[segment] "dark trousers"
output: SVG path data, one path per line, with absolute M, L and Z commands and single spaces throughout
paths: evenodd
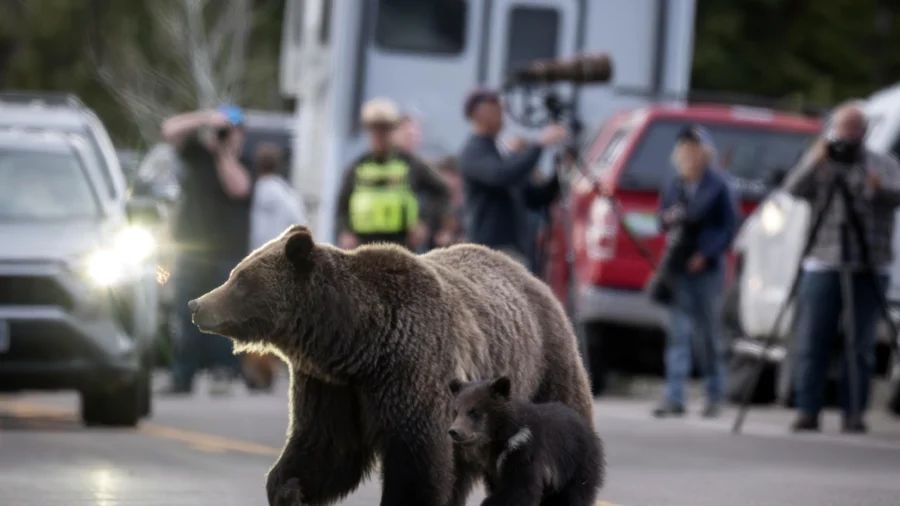
M 830 363 L 835 347 L 835 340 L 839 334 L 841 313 L 843 309 L 839 271 L 834 270 L 821 271 L 803 271 L 797 299 L 798 320 L 797 325 L 797 407 L 802 414 L 815 417 L 821 412 Z M 887 276 L 879 276 L 877 280 L 863 273 L 853 273 L 853 304 L 855 339 L 853 355 L 843 352 L 839 388 L 839 403 L 845 416 L 859 415 L 865 411 L 868 404 L 872 374 L 874 369 L 877 325 L 880 315 L 876 289 L 885 294 L 888 280 Z M 857 413 L 851 412 L 849 379 L 847 372 L 847 360 L 853 360 L 857 369 L 856 402 Z
M 220 336 L 201 333 L 192 321 L 192 316 L 187 306 L 188 301 L 201 296 L 219 286 L 228 279 L 230 272 L 239 261 L 189 253 L 181 253 L 177 260 L 175 275 L 175 320 L 173 340 L 175 344 L 175 357 L 172 370 L 174 386 L 178 388 L 190 389 L 197 370 L 203 365 L 228 369 L 236 378 L 240 373 L 240 363 L 238 358 L 233 352 L 233 345 L 230 339 Z

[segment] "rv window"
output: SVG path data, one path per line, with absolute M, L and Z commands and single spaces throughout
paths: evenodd
M 815 133 L 790 132 L 747 126 L 710 123 L 701 123 L 712 136 L 725 172 L 731 175 L 745 197 L 752 198 L 761 196 L 765 189 L 765 179 L 773 169 L 783 169 L 792 166 L 814 138 Z M 689 124 L 687 120 L 661 119 L 653 122 L 643 134 L 641 139 L 627 162 L 620 184 L 630 189 L 657 190 L 675 170 L 670 161 L 670 156 L 678 133 Z
M 553 58 L 557 57 L 558 36 L 560 20 L 559 10 L 553 8 L 517 6 L 512 9 L 509 15 L 507 34 L 506 63 L 506 72 L 508 73 L 522 67 L 535 60 Z
M 468 2 L 464 0 L 380 0 L 376 23 L 375 40 L 380 47 L 390 50 L 421 53 L 458 54 L 464 50 Z

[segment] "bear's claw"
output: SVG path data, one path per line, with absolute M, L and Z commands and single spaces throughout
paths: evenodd
M 277 494 L 274 506 L 300 506 L 303 501 L 303 494 L 300 487 L 300 481 L 296 478 L 291 478 L 281 485 Z

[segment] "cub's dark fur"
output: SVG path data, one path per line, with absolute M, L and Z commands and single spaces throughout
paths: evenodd
M 511 398 L 511 381 L 507 376 L 491 381 L 466 382 L 452 380 L 448 386 L 453 397 L 454 421 L 448 432 L 457 446 L 480 450 L 484 458 L 485 483 L 489 494 L 481 506 L 518 506 L 541 505 L 589 506 L 594 504 L 598 489 L 602 486 L 604 461 L 602 444 L 588 421 L 566 405 L 556 402 L 537 404 Z

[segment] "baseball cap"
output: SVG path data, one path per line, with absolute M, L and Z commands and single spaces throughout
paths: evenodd
M 689 141 L 698 143 L 715 151 L 715 145 L 711 135 L 709 133 L 705 128 L 699 125 L 693 124 L 682 129 L 676 137 L 676 142 L 685 141 Z
M 224 104 L 217 107 L 217 111 L 223 114 L 233 126 L 239 126 L 243 124 L 244 120 L 242 109 L 232 105 Z
M 469 119 L 476 108 L 483 103 L 489 102 L 500 103 L 500 96 L 498 92 L 494 90 L 486 88 L 477 88 L 468 94 L 464 103 L 464 114 L 465 118 Z

